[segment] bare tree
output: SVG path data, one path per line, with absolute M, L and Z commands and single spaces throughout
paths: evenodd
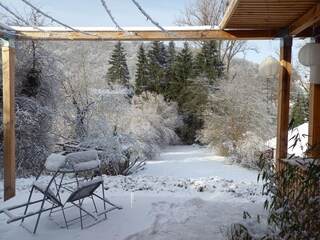
M 185 8 L 181 13 L 181 17 L 176 19 L 176 24 L 180 26 L 184 26 L 207 25 L 213 26 L 218 25 L 227 9 L 230 1 L 210 0 L 192 0 Z M 256 51 L 257 53 L 257 48 L 246 41 L 242 41 L 232 40 L 225 41 L 219 40 L 217 42 L 220 59 L 222 61 L 226 64 L 226 72 L 229 72 L 230 63 L 236 54 L 240 53 L 244 53 L 244 54 L 248 51 Z
M 70 124 L 67 129 L 72 130 L 67 134 L 62 134 L 68 137 L 67 138 L 71 137 L 76 140 L 83 140 L 87 137 L 88 133 L 88 120 L 92 106 L 94 103 L 91 96 L 90 91 L 90 87 L 92 82 L 89 76 L 88 71 L 89 65 L 85 58 L 86 54 L 84 47 L 81 51 L 77 52 L 74 58 L 74 64 L 72 68 L 65 78 L 61 80 L 62 92 L 63 90 L 67 102 L 65 102 L 66 107 L 62 108 L 62 115 L 64 116 L 65 122 Z M 70 111 L 74 113 L 70 115 Z

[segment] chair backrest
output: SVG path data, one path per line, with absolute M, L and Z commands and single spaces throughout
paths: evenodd
M 66 155 L 66 164 L 59 170 L 62 171 L 75 171 L 77 172 L 86 171 L 98 168 L 100 165 L 100 161 L 98 157 L 98 154 L 96 150 L 88 150 L 90 151 L 85 151 L 70 153 Z
M 89 151 L 85 151 L 70 153 L 66 155 L 59 154 L 53 153 L 48 157 L 46 161 L 45 166 L 48 171 L 55 172 L 59 171 L 62 172 L 77 172 L 86 171 L 94 169 L 99 168 L 100 164 L 100 160 L 99 160 L 97 151 L 95 150 L 87 150 Z

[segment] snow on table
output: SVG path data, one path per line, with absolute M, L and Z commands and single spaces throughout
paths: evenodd
M 135 240 L 153 239 L 158 240 L 172 239 L 179 240 L 198 239 L 202 240 L 211 239 L 219 240 L 224 238 L 225 231 L 232 223 L 241 221 L 243 211 L 249 211 L 254 217 L 257 213 L 264 215 L 263 206 L 264 200 L 261 196 L 261 184 L 256 183 L 257 172 L 238 167 L 225 164 L 223 158 L 215 155 L 206 149 L 195 146 L 172 146 L 167 148 L 157 160 L 148 162 L 146 170 L 130 176 L 104 176 L 106 190 L 106 197 L 111 201 L 123 206 L 123 210 L 109 213 L 108 219 L 84 230 L 80 230 L 80 224 L 76 222 L 68 229 L 60 228 L 58 224 L 63 224 L 62 214 L 54 214 L 50 219 L 47 214 L 43 214 L 36 235 L 29 234 L 18 223 L 6 224 L 7 217 L 3 214 L 0 215 L 0 232 L 1 240 L 18 239 L 44 239 L 48 240 L 67 239 L 88 240 L 86 239 Z M 33 179 L 17 179 L 17 196 L 6 202 L 0 202 L 0 208 L 26 201 L 29 193 L 28 189 L 32 183 Z M 25 224 L 33 226 L 36 220 L 35 218 L 25 219 Z M 63 191 L 62 198 L 66 198 L 69 194 Z M 68 208 L 67 216 L 73 210 Z M 1 198 L 4 190 L 0 189 Z M 0 182 L 1 187 L 4 182 Z M 78 215 L 78 210 L 74 210 Z

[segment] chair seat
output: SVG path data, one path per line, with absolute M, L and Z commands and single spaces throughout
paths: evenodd
M 72 192 L 66 202 L 71 202 L 82 199 L 88 197 L 92 196 L 94 191 L 103 183 L 103 179 L 102 177 L 98 177 L 94 179 L 89 181 L 83 182 L 80 185 L 79 183 L 79 187 L 73 192 Z

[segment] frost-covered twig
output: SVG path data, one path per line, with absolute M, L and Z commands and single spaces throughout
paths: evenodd
M 131 171 L 135 165 L 135 170 L 133 171 L 136 171 L 146 165 L 146 164 L 145 160 L 139 161 L 140 162 L 137 161 L 141 158 L 140 157 L 139 155 L 133 162 L 131 162 L 128 168 L 124 170 L 123 175 L 127 175 L 133 172 Z M 138 164 L 136 163 L 138 162 Z

